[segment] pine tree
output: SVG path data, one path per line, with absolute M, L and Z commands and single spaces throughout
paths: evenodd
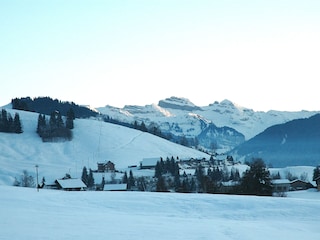
M 163 170 L 162 170 L 160 162 L 158 161 L 155 167 L 155 177 L 158 178 L 163 174 Z
M 123 178 L 122 179 L 122 183 L 126 183 L 127 184 L 128 183 L 128 179 L 127 172 L 125 172 Z
M 272 195 L 272 186 L 271 182 L 270 173 L 267 169 L 265 164 L 262 159 L 257 158 L 259 159 L 253 159 L 252 163 L 250 163 L 250 169 L 247 170 L 244 174 L 242 180 L 241 178 L 240 190 L 243 194 L 256 195 L 261 195 L 268 196 Z
M 313 181 L 315 181 L 319 176 L 320 178 L 320 165 L 316 167 L 313 172 Z
M 81 180 L 88 186 L 88 174 L 87 169 L 84 165 L 82 172 Z
M 142 122 L 140 126 L 140 130 L 144 132 L 148 132 L 148 130 L 144 122 Z
M 71 129 L 75 128 L 74 127 L 74 125 L 73 121 L 75 118 L 75 116 L 73 110 L 72 111 L 71 107 L 67 113 L 66 124 L 66 128 Z
M 179 166 L 177 162 L 174 166 L 174 180 L 175 190 L 177 191 L 181 191 L 181 182 L 180 177 Z
M 160 176 L 157 181 L 156 187 L 156 191 L 159 192 L 163 192 L 167 191 L 167 189 L 164 178 L 161 176 Z
M 57 125 L 56 112 L 52 112 L 50 116 L 49 122 L 50 130 L 52 131 L 56 129 L 57 127 Z
M 89 187 L 87 188 L 92 188 L 94 186 L 95 182 L 93 175 L 93 173 L 91 169 L 89 169 L 88 182 L 87 186 Z
M 20 118 L 18 113 L 16 113 L 14 117 L 13 124 L 14 128 L 14 132 L 19 134 L 23 132 L 22 129 Z
M 135 187 L 135 180 L 133 176 L 132 170 L 131 169 L 129 173 L 128 184 L 128 189 L 132 190 L 133 187 Z
M 0 131 L 4 132 L 8 132 L 9 128 L 8 115 L 6 110 L 4 109 L 2 109 L 1 114 L 0 130 Z
M 195 172 L 195 176 L 197 180 L 198 186 L 198 190 L 199 192 L 203 192 L 205 188 L 205 175 L 203 166 L 200 164 L 199 164 L 196 169 Z

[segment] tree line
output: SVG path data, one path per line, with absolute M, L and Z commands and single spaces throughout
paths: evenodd
M 161 159 L 157 164 L 155 168 L 155 173 L 154 177 L 155 181 L 154 187 L 155 191 L 164 192 L 170 191 L 186 193 L 219 193 L 238 194 L 249 195 L 272 196 L 272 185 L 270 173 L 262 159 L 253 159 L 251 163 L 249 163 L 249 168 L 240 176 L 239 170 L 232 168 L 230 172 L 226 167 L 219 170 L 219 167 L 206 169 L 199 163 L 193 175 L 184 173 L 180 174 L 178 163 L 172 158 L 165 161 Z M 227 181 L 235 183 L 233 186 L 227 189 L 223 188 L 222 183 Z M 152 185 L 152 181 L 148 183 Z
M 72 109 L 76 118 L 84 118 L 95 117 L 99 114 L 97 112 L 92 110 L 87 107 L 78 105 L 73 102 L 61 101 L 57 99 L 53 99 L 49 97 L 42 97 L 34 98 L 26 97 L 24 98 L 15 98 L 11 100 L 12 108 L 14 109 L 33 112 L 49 115 L 54 111 L 58 111 L 65 116 L 70 109 Z
M 71 129 L 73 129 L 74 125 L 73 121 L 75 118 L 74 113 L 72 109 L 70 109 L 67 113 L 66 120 L 64 121 L 59 111 L 53 111 L 50 115 L 49 120 L 47 120 L 46 116 L 43 114 L 39 114 L 38 119 L 37 128 L 37 132 L 44 142 L 60 140 L 59 139 L 67 140 L 71 140 L 72 138 L 72 133 Z
M 16 133 L 19 134 L 23 132 L 22 127 L 22 126 L 18 112 L 17 114 L 16 112 L 13 118 L 10 113 L 9 113 L 4 109 L 2 109 L 0 113 L 0 132 L 12 133 Z

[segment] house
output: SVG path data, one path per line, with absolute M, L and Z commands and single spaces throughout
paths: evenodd
M 318 177 L 314 179 L 316 183 L 317 187 L 317 190 L 320 191 L 320 176 L 318 176 Z
M 63 179 L 57 179 L 55 182 L 57 186 L 57 189 L 60 189 L 68 191 L 78 191 L 83 190 L 87 187 L 84 182 L 80 179 L 72 178 L 65 178 Z
M 109 161 L 107 162 L 97 163 L 98 167 L 98 172 L 114 172 L 115 170 L 115 164 L 113 162 Z
M 127 185 L 126 183 L 122 184 L 111 184 L 107 183 L 109 184 L 105 184 L 103 190 L 106 191 L 126 191 L 127 189 Z
M 158 157 L 156 158 L 144 158 L 140 163 L 140 169 L 154 169 L 158 161 L 160 161 L 160 158 Z
M 307 182 L 297 179 L 292 181 L 291 180 L 290 186 L 290 190 L 294 191 L 299 190 L 305 190 L 313 187 L 313 185 L 311 183 Z
M 222 182 L 220 183 L 219 190 L 220 193 L 230 193 L 234 192 L 234 189 L 238 187 L 240 184 L 240 182 L 236 181 L 229 180 L 231 181 Z
M 275 192 L 288 192 L 290 188 L 290 184 L 291 182 L 287 179 L 274 179 L 276 180 L 272 180 L 273 190 Z

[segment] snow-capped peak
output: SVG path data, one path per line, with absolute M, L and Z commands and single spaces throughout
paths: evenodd
M 164 100 L 160 100 L 158 104 L 160 107 L 164 108 L 168 108 L 182 110 L 186 111 L 201 110 L 201 108 L 192 103 L 189 99 L 185 98 L 180 98 L 172 96 L 173 97 L 167 98 Z

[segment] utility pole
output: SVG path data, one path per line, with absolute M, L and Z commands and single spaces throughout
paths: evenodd
M 39 189 L 38 176 L 38 167 L 40 166 L 36 165 L 35 164 L 36 171 L 37 185 L 37 190 L 39 193 Z

